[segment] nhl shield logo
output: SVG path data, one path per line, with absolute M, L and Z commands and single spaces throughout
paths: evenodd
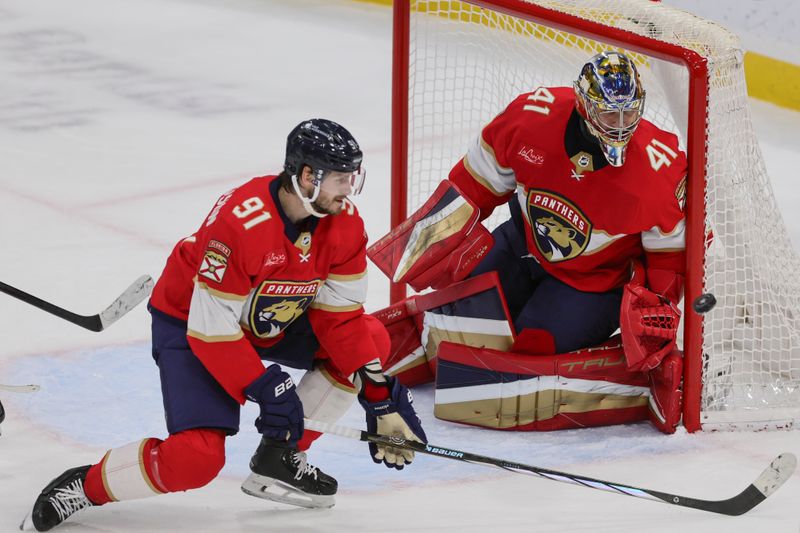
M 548 262 L 559 262 L 575 258 L 580 255 L 589 243 L 592 225 L 588 218 L 573 204 L 564 198 L 551 192 L 542 190 L 529 190 L 527 203 L 529 219 L 533 230 L 533 236 L 538 250 Z
M 254 296 L 250 308 L 248 325 L 252 333 L 259 338 L 270 338 L 278 335 L 306 310 L 315 297 L 319 286 L 319 280 L 304 282 L 297 282 L 265 280 L 259 287 Z

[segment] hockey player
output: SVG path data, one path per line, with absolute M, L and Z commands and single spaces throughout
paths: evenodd
M 369 256 L 394 280 L 408 283 L 417 290 L 445 287 L 465 276 L 497 271 L 515 329 L 537 342 L 530 353 L 559 354 L 604 343 L 620 324 L 628 370 L 643 371 L 654 369 L 674 348 L 684 276 L 684 215 L 686 160 L 676 137 L 642 118 L 646 96 L 634 63 L 624 54 L 608 50 L 589 59 L 572 87 L 542 87 L 521 95 L 485 127 L 427 204 L 370 249 Z M 493 231 L 494 245 L 480 222 L 503 203 L 508 201 L 512 217 Z M 643 308 L 668 326 L 653 339 Z M 634 265 L 641 274 L 631 278 Z
M 98 463 L 68 470 L 47 485 L 36 501 L 30 518 L 37 531 L 47 531 L 84 507 L 201 487 L 214 479 L 224 464 L 224 437 L 238 432 L 240 407 L 247 399 L 261 406 L 255 425 L 263 437 L 250 463 L 251 473 L 241 490 L 255 496 L 307 507 L 331 507 L 338 482 L 307 462 L 305 451 L 320 434 L 303 428 L 304 416 L 332 423 L 342 416 L 357 397 L 366 412 L 368 430 L 426 441 L 409 393 L 397 380 L 383 376 L 382 361 L 388 354 L 389 338 L 380 322 L 363 311 L 366 289 L 366 235 L 362 219 L 347 196 L 359 193 L 365 176 L 360 147 L 346 129 L 330 120 L 313 119 L 300 123 L 288 136 L 284 171 L 278 176 L 258 177 L 221 196 L 196 233 L 177 244 L 151 297 L 153 356 L 159 368 L 169 438 L 148 438 L 108 451 Z M 399 470 L 413 459 L 412 452 L 374 445 L 369 450 L 374 461 Z M 278 363 L 307 370 L 297 387 Z M 261 359 L 272 361 L 266 368 Z

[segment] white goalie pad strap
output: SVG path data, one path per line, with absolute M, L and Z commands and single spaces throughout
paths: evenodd
M 335 423 L 349 410 L 356 398 L 356 389 L 352 386 L 341 383 L 322 366 L 319 365 L 304 375 L 297 386 L 297 393 L 303 405 L 303 410 L 306 417 L 330 423 Z
M 139 499 L 162 494 L 155 486 L 147 475 L 144 464 L 143 449 L 149 439 L 144 439 L 108 451 L 103 462 L 102 477 L 104 488 L 113 501 Z

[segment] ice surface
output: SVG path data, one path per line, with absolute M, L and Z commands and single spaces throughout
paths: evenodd
M 174 243 L 195 230 L 219 194 L 251 177 L 275 172 L 281 166 L 286 133 L 301 119 L 320 116 L 344 123 L 361 142 L 369 174 L 364 195 L 356 200 L 373 239 L 388 231 L 391 11 L 384 7 L 340 1 L 293 1 L 71 0 L 7 0 L 0 5 L 0 233 L 5 253 L 0 276 L 4 281 L 81 314 L 96 314 L 141 273 L 158 276 Z M 797 531 L 800 523 L 796 502 L 800 496 L 798 476 L 750 514 L 737 518 L 716 516 L 432 457 L 421 457 L 401 473 L 372 464 L 364 444 L 328 436 L 312 449 L 311 461 L 339 479 L 341 489 L 335 509 L 318 511 L 296 509 L 247 497 L 238 488 L 258 439 L 252 424 L 256 409 L 248 404 L 243 412 L 241 433 L 228 441 L 228 462 L 220 477 L 204 489 L 88 510 L 60 528 L 64 531 L 120 532 L 333 531 L 593 531 Z M 13 531 L 44 484 L 69 467 L 98 461 L 106 449 L 148 436 L 165 437 L 157 372 L 148 352 L 149 317 L 142 305 L 101 334 L 90 333 L 5 296 L 0 298 L 0 383 L 40 383 L 42 390 L 29 395 L 0 392 L 7 414 L 0 445 L 0 531 Z M 423 386 L 414 392 L 431 443 L 604 479 L 701 498 L 727 498 L 747 486 L 780 451 L 800 452 L 800 432 L 782 432 L 661 435 L 647 424 L 541 434 L 496 432 L 446 424 L 432 418 L 432 388 Z M 778 200 L 795 244 L 800 243 L 798 114 L 753 101 L 754 117 Z M 375 310 L 388 303 L 388 285 L 378 270 L 371 271 L 368 307 Z M 360 408 L 354 407 L 341 423 L 359 428 L 363 424 Z

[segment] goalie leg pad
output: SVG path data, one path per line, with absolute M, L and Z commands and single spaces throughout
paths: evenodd
M 471 347 L 444 341 L 439 348 L 439 364 L 436 382 L 434 415 L 440 419 L 495 429 L 538 431 L 627 423 L 646 419 L 648 414 L 649 385 L 646 373 L 627 371 L 619 337 L 614 337 L 601 346 L 572 353 L 547 356 L 532 356 Z
M 484 346 L 501 350 L 508 350 L 514 342 L 514 331 L 496 273 L 490 272 L 453 285 L 445 289 L 410 298 L 374 314 L 386 327 L 391 338 L 391 352 L 384 368 L 388 375 L 397 377 L 403 385 L 409 386 L 432 381 L 436 370 L 436 355 L 440 341 L 448 340 L 474 346 Z
M 391 346 L 388 358 L 384 365 L 385 372 L 389 375 L 397 377 L 404 385 L 410 387 L 418 384 L 432 382 L 434 375 L 429 363 L 428 357 L 421 343 L 421 330 L 415 319 L 418 313 L 410 310 L 416 308 L 414 304 L 416 297 L 411 297 L 389 307 L 378 311 L 372 315 L 382 322 L 389 334 Z
M 683 367 L 683 361 L 681 351 L 675 350 L 666 356 L 659 366 L 648 373 L 650 381 L 651 393 L 649 406 L 650 410 L 650 420 L 655 427 L 667 434 L 673 434 L 681 419 L 682 407 L 682 391 L 681 382 Z

